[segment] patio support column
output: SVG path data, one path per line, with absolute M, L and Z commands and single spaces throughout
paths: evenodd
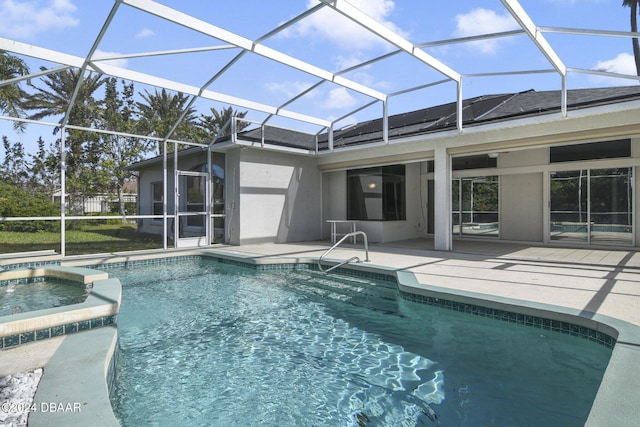
M 62 257 L 66 256 L 66 208 L 67 204 L 66 197 L 66 173 L 67 169 L 66 158 L 66 140 L 65 135 L 66 129 L 63 125 L 61 129 L 60 158 L 60 182 L 61 188 L 60 211 L 60 216 L 61 220 L 60 225 L 60 239 L 61 237 L 60 245 L 60 249 Z
M 434 213 L 434 249 L 442 251 L 452 251 L 451 196 L 451 158 L 447 151 L 447 147 L 441 146 L 435 149 L 434 158 L 434 202 L 435 206 Z

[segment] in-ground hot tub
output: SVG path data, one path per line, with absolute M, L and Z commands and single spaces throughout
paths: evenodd
M 10 270 L 0 272 L 0 286 L 8 286 L 3 291 L 4 309 L 0 303 L 0 348 L 4 349 L 31 342 L 113 324 L 119 309 L 121 298 L 121 287 L 118 279 L 108 279 L 108 274 L 97 270 L 78 267 L 68 267 L 53 265 L 44 267 Z M 25 304 L 24 294 L 29 295 L 29 286 L 38 285 L 33 287 L 34 295 L 43 291 L 42 283 L 63 283 L 59 293 L 43 290 L 49 301 L 33 301 Z M 15 305 L 10 302 L 17 291 L 19 285 L 22 303 Z

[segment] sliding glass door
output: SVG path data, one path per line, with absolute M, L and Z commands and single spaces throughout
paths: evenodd
M 550 217 L 550 234 L 551 240 L 570 242 L 579 242 L 599 244 L 632 244 L 632 239 L 633 195 L 632 184 L 632 168 L 610 168 L 608 169 L 585 169 L 581 170 L 552 172 L 550 182 L 551 186 L 550 191 L 551 204 Z
M 590 227 L 591 243 L 632 244 L 632 168 L 615 168 L 609 169 L 590 170 Z
M 460 178 L 452 181 L 452 222 L 454 235 L 469 236 L 499 237 L 499 181 L 497 176 L 488 176 L 486 177 Z
M 550 182 L 551 187 L 550 191 L 551 205 L 550 214 L 551 240 L 561 240 L 567 242 L 588 242 L 588 170 L 579 170 L 578 171 L 552 172 Z

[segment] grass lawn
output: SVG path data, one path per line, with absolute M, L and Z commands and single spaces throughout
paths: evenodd
M 93 225 L 83 225 L 80 229 L 66 230 L 66 255 L 72 255 L 115 252 L 162 248 L 162 236 L 136 232 L 136 225 L 110 224 L 97 224 Z M 37 232 L 33 233 L 0 231 L 0 253 L 24 252 L 42 250 L 54 250 L 60 253 L 60 232 Z

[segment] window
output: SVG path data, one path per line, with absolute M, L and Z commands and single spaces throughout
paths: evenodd
M 152 196 L 152 211 L 153 215 L 163 215 L 163 182 L 151 182 L 152 190 L 151 192 Z
M 632 244 L 633 209 L 632 168 L 613 168 L 611 169 L 590 169 L 552 172 L 550 182 L 551 207 L 550 212 L 550 232 L 551 240 L 570 242 L 625 244 Z
M 181 200 L 182 207 L 186 212 L 193 213 L 201 213 L 205 211 L 206 179 L 206 175 L 204 176 L 181 176 L 183 191 L 185 195 L 184 200 Z M 186 217 L 186 225 L 189 227 L 194 227 L 201 228 L 200 231 L 204 232 L 204 221 L 206 213 L 201 215 L 190 215 Z
M 467 170 L 472 169 L 493 168 L 497 167 L 497 157 L 493 156 L 485 155 L 471 155 L 473 156 L 456 157 L 452 158 L 452 170 Z
M 613 158 L 626 158 L 631 156 L 631 144 L 629 139 L 618 140 L 594 143 L 586 143 L 580 144 L 559 146 L 550 148 L 550 162 L 555 163 L 590 160 Z
M 347 171 L 347 219 L 354 220 L 394 221 L 401 220 L 406 220 L 405 181 L 405 165 L 400 165 L 387 166 L 354 170 Z

